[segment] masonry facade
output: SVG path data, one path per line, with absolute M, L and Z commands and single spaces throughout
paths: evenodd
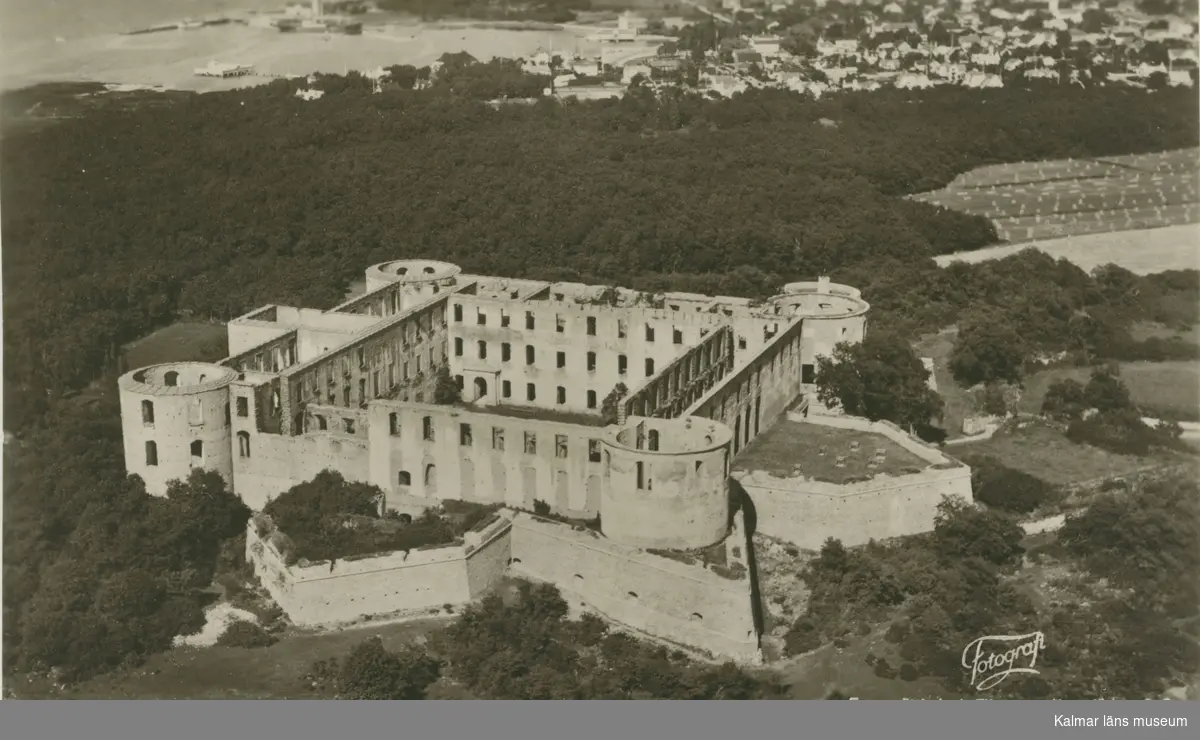
M 447 263 L 410 259 L 374 265 L 366 271 L 367 292 L 328 311 L 280 306 L 266 306 L 229 322 L 229 357 L 217 364 L 183 363 L 136 370 L 120 379 L 127 468 L 143 477 L 150 493 L 164 496 L 168 482 L 198 467 L 217 469 L 249 507 L 259 512 L 273 497 L 329 468 L 383 490 L 386 508 L 413 513 L 451 499 L 504 506 L 510 512 L 547 505 L 553 513 L 602 523 L 585 537 L 567 525 L 510 513 L 485 550 L 512 555 L 515 571 L 553 582 L 611 618 L 665 640 L 688 634 L 699 649 L 746 659 L 758 641 L 752 583 L 653 559 L 651 551 L 694 551 L 736 541 L 726 549 L 746 560 L 751 546 L 736 495 L 729 493 L 730 466 L 738 453 L 789 412 L 807 409 L 816 360 L 842 341 L 862 341 L 868 308 L 855 289 L 821 281 L 791 284 L 769 301 L 673 293 L 652 295 L 611 287 L 469 275 Z M 356 610 L 329 593 L 349 593 L 378 612 L 473 599 L 506 555 L 480 560 L 480 542 L 401 564 L 359 562 L 335 588 L 336 571 L 286 570 L 263 538 L 250 559 L 276 583 L 277 597 L 306 622 L 339 619 Z M 438 378 L 444 371 L 457 383 L 462 400 L 445 406 L 434 402 Z M 621 586 L 623 574 L 635 574 L 647 592 Z M 681 590 L 661 589 L 675 578 Z

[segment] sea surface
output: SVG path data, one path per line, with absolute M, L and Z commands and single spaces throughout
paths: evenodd
M 237 12 L 282 10 L 288 0 L 0 0 L 0 89 L 12 90 L 40 83 L 86 81 L 164 89 L 209 91 L 261 84 L 279 76 L 303 76 L 316 72 L 343 74 L 349 70 L 364 71 L 394 64 L 428 65 L 445 53 L 466 52 L 484 61 L 493 57 L 523 58 L 545 49 L 567 49 L 584 52 L 586 29 L 531 31 L 475 26 L 428 24 L 407 18 L 391 18 L 367 28 L 361 37 L 336 34 L 282 34 L 273 29 L 235 25 L 127 36 L 121 34 L 191 19 L 210 19 Z M 257 72 L 254 76 L 224 80 L 196 77 L 192 70 L 213 61 L 252 65 Z
M 69 41 L 105 34 L 123 32 L 189 18 L 201 18 L 238 10 L 269 10 L 283 8 L 289 0 L 0 0 L 0 42 L 6 55 L 9 51 L 44 43 L 54 43 L 57 37 Z
M 57 58 L 71 53 L 70 47 L 79 42 L 190 18 L 202 18 L 239 10 L 270 10 L 284 7 L 289 0 L 0 0 L 0 71 L 6 79 L 33 66 L 35 62 L 52 62 Z

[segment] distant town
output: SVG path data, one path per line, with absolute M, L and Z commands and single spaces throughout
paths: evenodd
M 756 0 L 724 0 L 718 9 L 695 6 L 708 15 L 708 21 L 686 22 L 681 19 L 650 19 L 631 13 L 623 14 L 615 31 L 594 37 L 603 43 L 599 59 L 542 51 L 524 64 L 527 72 L 553 76 L 554 88 L 561 96 L 604 97 L 600 88 L 578 89 L 599 74 L 616 74 L 606 59 L 646 35 L 671 36 L 649 55 L 624 61 L 618 66 L 621 86 L 638 82 L 654 88 L 685 86 L 722 98 L 752 88 L 785 88 L 818 96 L 834 90 L 874 90 L 882 87 L 925 88 L 941 85 L 993 88 L 1039 80 L 1081 85 L 1121 84 L 1157 89 L 1169 86 L 1194 86 L 1197 80 L 1196 17 L 1156 12 L 1158 3 L 1067 2 L 963 2 L 943 5 L 911 1 L 850 5 L 833 2 L 804 5 Z

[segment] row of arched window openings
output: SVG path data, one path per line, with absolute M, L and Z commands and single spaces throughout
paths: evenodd
M 159 465 L 158 447 L 155 441 L 149 440 L 144 443 L 145 465 L 153 467 Z M 202 466 L 204 459 L 204 442 L 200 440 L 195 440 L 190 443 L 189 447 L 191 462 L 194 466 Z M 251 449 L 250 444 L 250 435 L 244 431 L 237 434 L 239 457 L 249 458 Z
M 199 426 L 205 423 L 202 399 L 197 396 L 188 405 L 188 420 L 190 425 Z M 143 425 L 152 428 L 155 424 L 155 406 L 153 401 L 147 400 L 141 400 L 141 413 Z M 230 422 L 230 409 L 226 403 L 224 421 L 227 426 Z M 246 399 L 238 399 L 243 402 Z M 242 409 L 239 404 L 239 411 Z

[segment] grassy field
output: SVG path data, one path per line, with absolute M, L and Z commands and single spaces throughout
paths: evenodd
M 912 196 L 917 200 L 992 219 L 1001 240 L 1011 242 L 1196 223 L 1200 218 L 1196 160 L 1197 150 L 1182 150 L 1107 160 L 1087 159 L 1013 163 L 985 166 L 959 176 L 944 189 Z
M 367 625 L 342 631 L 317 633 L 294 631 L 273 646 L 254 649 L 221 647 L 177 648 L 152 657 L 141 667 L 92 679 L 62 694 L 47 684 L 32 683 L 10 686 L 19 698 L 118 699 L 304 699 L 308 691 L 302 680 L 315 661 L 344 657 L 352 647 L 370 637 L 379 636 L 387 647 L 394 648 L 414 642 L 443 624 L 444 619 L 377 626 Z M 311 698 L 322 698 L 320 694 L 313 693 Z
M 1135 362 L 1119 364 L 1121 376 L 1128 387 L 1133 401 L 1148 411 L 1165 411 L 1183 420 L 1200 419 L 1200 363 L 1183 361 L 1166 362 Z M 943 424 L 951 439 L 962 437 L 962 420 L 978 413 L 966 391 L 959 386 L 950 373 L 949 360 L 958 329 L 951 327 L 935 335 L 927 335 L 913 345 L 918 356 L 932 358 L 937 389 L 945 404 L 945 417 Z M 1070 377 L 1085 384 L 1092 373 L 1089 367 L 1068 367 L 1043 370 L 1026 377 L 1019 410 L 1026 413 L 1038 413 L 1046 391 L 1051 383 Z M 1200 327 L 1180 331 L 1143 323 L 1131 332 L 1136 339 L 1144 339 L 1152 336 L 1181 338 L 1187 341 L 1200 341 Z
M 799 475 L 828 482 L 841 483 L 853 478 L 867 478 L 883 474 L 898 475 L 907 470 L 928 468 L 929 463 L 879 434 L 849 429 L 832 428 L 815 424 L 783 421 L 755 440 L 737 459 L 734 469 L 746 471 L 762 470 L 781 478 Z M 886 456 L 882 462 L 875 462 L 876 450 L 885 450 Z M 837 467 L 836 462 L 839 457 L 844 457 L 844 467 Z
M 937 334 L 927 335 L 913 345 L 918 357 L 931 358 L 934 364 L 934 377 L 938 392 L 945 404 L 942 424 L 951 439 L 963 436 L 962 425 L 965 418 L 978 414 L 964 389 L 960 388 L 949 371 L 949 359 L 958 334 L 958 327 L 952 326 Z
M 228 334 L 225 324 L 180 321 L 124 346 L 123 360 L 125 368 L 132 369 L 165 362 L 202 361 L 213 362 L 228 356 Z
M 1183 361 L 1171 362 L 1141 362 L 1120 364 L 1120 376 L 1129 389 L 1132 401 L 1147 412 L 1157 411 L 1188 420 L 1200 419 L 1200 363 Z M 1068 377 L 1086 385 L 1091 372 L 1089 368 L 1070 367 L 1048 369 L 1035 374 L 1025 380 L 1025 390 L 1019 405 L 1021 412 L 1038 413 L 1047 389 L 1053 383 Z
M 1181 461 L 1187 458 L 1181 454 L 1162 452 L 1146 457 L 1140 457 L 1111 453 L 1092 446 L 1072 443 L 1060 432 L 1038 425 L 1032 424 L 1011 433 L 999 432 L 986 440 L 955 445 L 950 452 L 955 456 L 983 455 L 995 458 L 1006 466 L 1022 471 L 1055 485 L 1064 485 L 1102 478 L 1126 475 L 1142 469 Z

